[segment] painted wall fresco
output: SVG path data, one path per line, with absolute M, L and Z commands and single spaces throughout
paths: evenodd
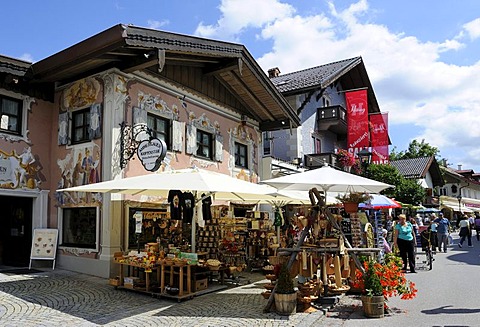
M 176 124 L 181 124 L 177 131 L 173 126 L 172 135 L 172 149 L 169 150 L 159 171 L 196 166 L 203 168 L 215 169 L 219 172 L 228 174 L 246 180 L 254 182 L 258 181 L 258 146 L 261 140 L 261 134 L 249 125 L 242 123 L 234 118 L 236 114 L 212 104 L 213 110 L 209 109 L 207 105 L 201 104 L 199 100 L 188 94 L 175 95 L 149 87 L 140 83 L 133 83 L 130 87 L 129 93 L 132 100 L 132 108 L 138 107 L 172 120 Z M 196 129 L 202 129 L 213 134 L 215 138 L 215 154 L 213 160 L 204 159 L 195 155 L 196 139 Z M 247 170 L 235 167 L 234 150 L 236 141 L 247 144 L 249 152 L 249 166 Z M 142 167 L 138 166 L 134 161 L 130 161 L 128 168 L 128 176 L 142 174 Z M 217 113 L 215 110 L 227 111 L 232 117 Z M 134 118 L 133 109 L 127 115 Z M 180 129 L 181 134 L 177 133 Z
M 39 176 L 39 172 L 42 168 L 40 164 L 36 159 L 32 152 L 32 148 L 28 146 L 24 148 L 23 152 L 19 154 L 14 150 L 8 153 L 0 149 L 0 187 L 8 189 L 37 189 L 41 181 Z
M 100 147 L 94 143 L 81 148 L 75 148 L 62 159 L 57 159 L 57 163 L 58 167 L 62 173 L 61 179 L 58 183 L 58 189 L 84 185 L 95 183 L 100 181 L 100 168 L 101 152 Z M 95 205 L 102 202 L 102 195 L 97 193 L 77 192 L 56 192 L 56 198 L 59 206 L 71 206 L 91 204 Z
M 60 172 L 60 176 L 57 182 L 57 189 L 61 189 L 75 186 L 79 186 L 94 183 L 101 181 L 100 177 L 101 167 L 101 152 L 100 140 L 93 140 L 80 144 L 70 145 L 66 142 L 59 142 L 59 145 L 65 145 L 64 151 L 60 150 L 57 155 L 56 165 Z M 61 104 L 61 109 L 59 115 L 59 135 L 65 134 L 65 139 L 68 135 L 68 120 L 61 118 L 75 110 L 94 106 L 99 114 L 100 106 L 98 100 L 101 89 L 100 83 L 94 78 L 87 78 L 78 81 L 66 88 L 61 94 L 58 100 Z M 99 205 L 102 201 L 102 194 L 80 192 L 55 192 L 56 206 L 65 207 L 83 205 Z M 95 130 L 99 130 L 98 125 L 100 120 L 99 116 L 90 114 L 90 127 L 96 126 Z M 99 138 L 102 134 L 98 134 L 93 138 Z

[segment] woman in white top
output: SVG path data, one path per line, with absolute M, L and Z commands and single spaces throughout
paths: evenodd
M 464 242 L 466 237 L 467 237 L 469 247 L 473 247 L 471 238 L 470 225 L 467 215 L 464 215 L 458 225 L 460 229 L 459 235 L 461 238 L 459 243 L 458 244 L 459 247 L 462 248 Z

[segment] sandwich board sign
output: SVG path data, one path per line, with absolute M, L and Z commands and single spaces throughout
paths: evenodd
M 31 270 L 32 260 L 53 260 L 53 264 L 52 269 L 54 269 L 56 257 L 58 237 L 58 229 L 44 229 L 41 228 L 33 230 L 33 235 L 31 251 L 29 268 Z

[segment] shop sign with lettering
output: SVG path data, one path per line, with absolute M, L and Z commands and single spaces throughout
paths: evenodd
M 166 157 L 167 147 L 164 141 L 157 138 L 152 139 L 143 141 L 138 145 L 137 154 L 145 169 L 152 172 L 158 170 L 160 166 L 163 159 Z

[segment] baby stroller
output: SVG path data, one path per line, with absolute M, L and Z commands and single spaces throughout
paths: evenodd
M 422 251 L 423 252 L 424 252 L 426 256 L 426 261 L 422 261 L 427 265 L 429 271 L 430 270 L 432 269 L 433 261 L 434 261 L 433 257 L 432 246 L 433 240 L 434 242 L 430 229 L 424 229 L 420 234 L 420 240 Z

